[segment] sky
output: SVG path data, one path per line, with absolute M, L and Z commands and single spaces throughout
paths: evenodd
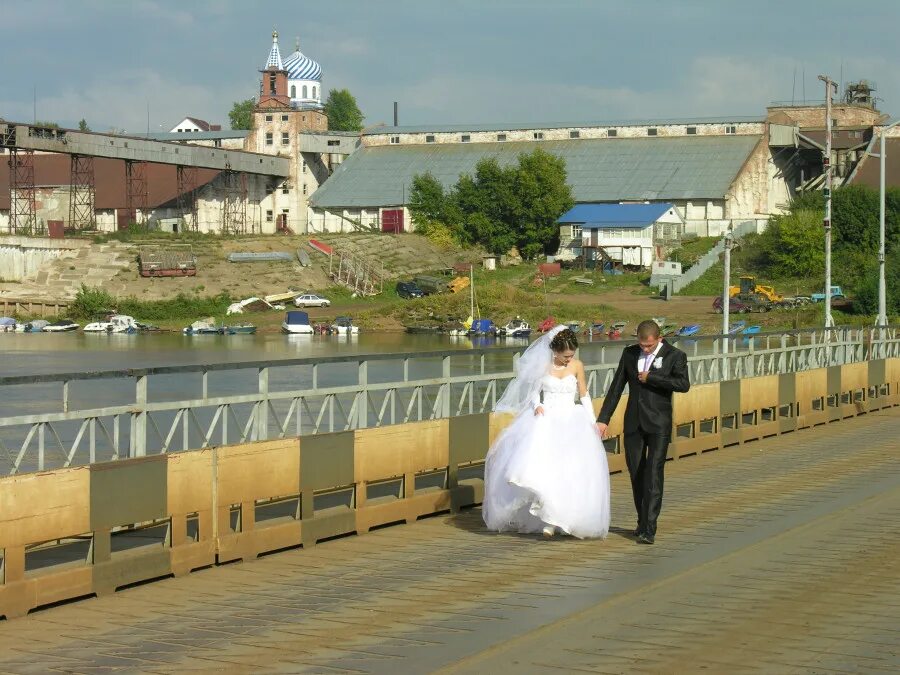
M 4 26 L 0 60 L 5 65 L 0 88 L 0 118 L 26 122 L 36 119 L 74 127 L 83 117 L 94 131 L 165 132 L 187 115 L 227 126 L 232 103 L 258 94 L 259 73 L 270 50 L 272 29 L 277 27 L 283 57 L 292 52 L 298 36 L 302 52 L 322 65 L 324 90 L 348 88 L 356 97 L 369 126 L 392 122 L 394 100 L 398 102 L 401 125 L 601 122 L 607 120 L 765 115 L 765 107 L 775 101 L 825 98 L 820 73 L 844 82 L 866 79 L 876 82 L 879 109 L 900 117 L 900 48 L 897 43 L 900 0 L 668 0 L 264 0 L 0 0 Z

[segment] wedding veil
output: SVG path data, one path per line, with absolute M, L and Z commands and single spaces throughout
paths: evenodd
M 506 388 L 503 394 L 495 406 L 495 412 L 510 412 L 519 413 L 529 406 L 534 396 L 539 392 L 542 378 L 548 371 L 552 356 L 550 345 L 553 338 L 567 326 L 559 324 L 530 345 L 520 357 L 515 366 L 516 375 Z

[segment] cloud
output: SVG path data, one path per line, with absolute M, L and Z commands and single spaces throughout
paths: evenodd
M 67 87 L 50 96 L 41 96 L 38 90 L 37 111 L 38 119 L 72 125 L 83 117 L 96 132 L 115 127 L 138 133 L 147 130 L 147 106 L 150 102 L 150 131 L 167 131 L 187 114 L 227 125 L 227 113 L 232 101 L 248 97 L 236 87 L 214 87 L 177 81 L 149 69 L 133 69 L 109 72 L 102 80 L 95 80 L 81 88 Z M 16 121 L 28 121 L 32 119 L 32 102 L 0 101 L 0 114 Z

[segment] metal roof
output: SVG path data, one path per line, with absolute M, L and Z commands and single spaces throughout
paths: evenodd
M 763 123 L 767 118 L 758 116 L 732 116 L 730 117 L 669 118 L 633 119 L 619 119 L 595 121 L 556 122 L 546 123 L 529 122 L 482 124 L 421 125 L 401 126 L 379 126 L 369 128 L 363 131 L 363 135 L 418 133 L 495 132 L 540 129 L 585 128 L 600 128 L 615 127 L 713 124 Z
M 539 148 L 565 159 L 569 182 L 576 202 L 590 202 L 631 200 L 722 199 L 760 138 L 759 134 L 758 135 L 659 137 L 632 139 L 582 139 L 553 141 L 366 146 L 351 154 L 310 198 L 311 206 L 323 208 L 353 208 L 404 205 L 408 200 L 414 175 L 430 172 L 447 188 L 454 186 L 461 174 L 473 174 L 478 160 L 492 156 L 502 165 L 515 165 L 519 154 Z
M 588 229 L 604 229 L 612 227 L 623 228 L 643 228 L 654 223 L 669 210 L 675 207 L 672 203 L 630 204 L 587 203 L 589 204 L 578 204 L 560 217 L 557 222 L 561 224 L 577 223 Z

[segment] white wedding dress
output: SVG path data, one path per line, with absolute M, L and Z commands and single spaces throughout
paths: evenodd
M 579 538 L 605 538 L 610 525 L 610 478 L 605 450 L 594 424 L 593 411 L 576 404 L 577 380 L 573 374 L 560 378 L 547 374 L 541 380 L 544 414 L 536 416 L 530 408 L 523 410 L 495 441 L 486 457 L 483 509 L 484 522 L 490 530 L 526 533 L 540 532 L 548 525 Z

